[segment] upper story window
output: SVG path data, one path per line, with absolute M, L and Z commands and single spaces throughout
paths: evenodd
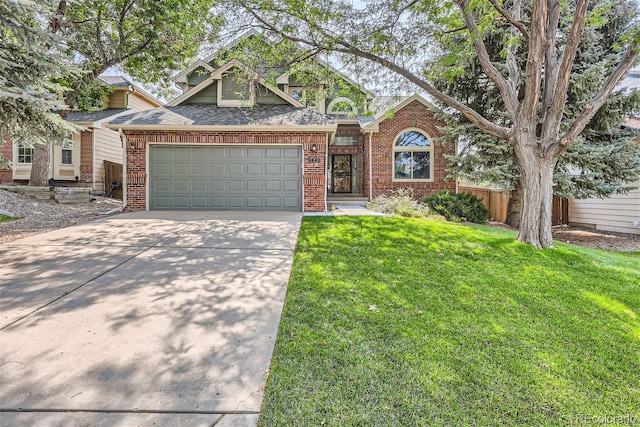
M 393 159 L 394 181 L 433 181 L 433 147 L 427 135 L 418 129 L 408 129 L 403 131 L 397 136 L 393 146 Z
M 22 164 L 31 164 L 33 159 L 33 147 L 27 146 L 28 145 L 19 144 L 18 147 L 18 154 L 17 163 Z
M 348 98 L 344 97 L 340 97 L 331 101 L 327 107 L 327 114 L 340 114 L 356 116 L 358 112 L 356 105 L 353 101 Z
M 309 107 L 313 107 L 316 106 L 316 98 L 314 93 L 306 88 L 302 87 L 289 87 L 289 93 L 291 97 L 305 105 Z

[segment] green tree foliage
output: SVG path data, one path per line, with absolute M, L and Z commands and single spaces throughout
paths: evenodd
M 631 189 L 630 183 L 640 178 L 640 146 L 634 140 L 635 132 L 620 129 L 625 118 L 640 108 L 640 93 L 616 91 L 605 103 L 572 146 L 560 157 L 554 173 L 555 194 L 571 198 L 605 197 L 615 193 L 624 193 Z M 612 72 L 620 60 L 621 52 L 615 48 L 615 43 L 633 24 L 638 11 L 637 3 L 626 3 L 610 9 L 601 15 L 600 25 L 587 28 L 581 40 L 572 71 L 565 114 L 567 119 L 576 117 L 580 112 L 579 107 L 584 105 L 600 87 L 602 77 Z M 513 191 L 513 200 L 518 203 L 520 172 L 513 148 L 500 140 L 484 133 L 459 113 L 441 115 L 450 125 L 443 130 L 450 137 L 458 137 L 464 144 L 464 154 L 452 158 L 450 171 L 453 176 L 477 184 L 486 184 Z M 488 77 L 475 57 L 471 57 L 462 74 L 444 78 L 434 79 L 435 86 L 444 91 L 467 99 L 470 105 L 484 116 L 506 125 L 510 124 L 499 90 Z M 498 61 L 506 46 L 499 33 L 494 33 L 488 46 L 493 61 Z M 517 218 L 513 218 L 513 225 L 517 225 Z M 519 58 L 525 58 L 520 51 Z
M 217 20 L 210 10 L 213 4 L 212 0 L 84 0 L 80 1 L 60 1 L 58 9 L 64 11 L 59 18 L 58 32 L 64 36 L 69 50 L 74 53 L 77 63 L 85 72 L 83 78 L 70 83 L 71 91 L 66 102 L 74 107 L 83 89 L 95 90 L 94 80 L 110 67 L 118 67 L 137 81 L 160 84 L 162 89 L 167 89 L 170 75 L 183 67 L 198 54 L 203 43 L 209 41 L 212 34 L 216 33 Z
M 63 88 L 52 81 L 69 71 L 65 57 L 61 52 L 59 40 L 42 28 L 42 19 L 46 20 L 53 15 L 53 2 L 45 1 L 25 3 L 2 0 L 0 4 L 0 144 L 6 143 L 4 136 L 31 144 L 42 143 L 52 138 L 61 139 L 73 128 L 54 112 L 58 109 L 65 107 L 58 99 L 58 95 L 62 93 Z M 0 162 L 7 166 L 10 159 L 0 158 Z
M 97 77 L 111 67 L 117 67 L 138 81 L 158 84 L 160 91 L 168 89 L 168 77 L 196 56 L 201 46 L 215 31 L 217 21 L 210 10 L 214 0 L 79 0 L 75 1 L 61 0 L 56 2 L 55 13 L 49 17 L 48 34 L 42 34 L 41 42 L 53 37 L 63 39 L 65 51 L 82 72 L 72 78 L 61 78 L 56 81 L 66 87 L 64 103 L 68 106 L 58 112 L 63 119 L 71 109 L 94 109 L 104 103 L 108 89 L 96 82 Z M 42 158 L 49 149 L 38 147 L 34 153 L 30 181 L 30 185 L 43 185 L 48 180 L 46 164 L 49 160 Z

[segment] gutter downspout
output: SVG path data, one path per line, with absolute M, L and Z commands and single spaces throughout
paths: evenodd
M 104 214 L 109 215 L 118 212 L 124 211 L 127 205 L 127 144 L 127 140 L 126 136 L 122 130 L 123 129 L 119 127 L 118 132 L 121 139 L 123 151 L 123 180 L 122 184 L 123 188 L 123 199 L 122 206 L 109 211 Z
M 371 202 L 373 198 L 372 196 L 373 192 L 372 189 L 373 185 L 372 176 L 372 140 L 373 132 L 369 132 L 369 157 L 368 161 L 369 165 L 369 201 Z
M 324 174 L 325 178 L 324 189 L 324 196 L 325 204 L 324 212 L 327 213 L 328 211 L 327 206 L 328 208 L 327 196 L 328 198 L 328 182 L 329 178 L 328 173 L 328 163 L 329 155 L 328 153 L 332 138 L 335 136 L 335 133 L 331 134 L 327 134 L 326 140 L 325 155 L 325 169 Z

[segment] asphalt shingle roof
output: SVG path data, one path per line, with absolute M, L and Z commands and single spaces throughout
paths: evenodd
M 285 125 L 296 126 L 328 125 L 336 123 L 334 119 L 309 108 L 301 108 L 288 105 L 258 105 L 252 108 L 238 107 L 219 107 L 215 105 L 186 105 L 184 106 L 167 106 L 117 117 L 109 123 L 113 125 L 170 125 L 231 126 L 281 126 Z
M 117 109 L 107 109 L 93 112 L 71 111 L 67 117 L 67 121 L 74 123 L 92 123 L 97 121 L 102 120 L 117 114 L 128 111 L 134 111 L 126 108 L 121 108 Z

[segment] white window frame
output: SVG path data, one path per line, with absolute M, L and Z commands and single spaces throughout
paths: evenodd
M 62 147 L 61 150 L 61 155 L 60 164 L 65 166 L 69 166 L 74 164 L 73 159 L 73 148 L 68 148 Z M 70 153 L 70 161 L 65 163 L 64 159 L 65 155 L 65 151 L 71 152 Z
M 404 183 L 413 182 L 434 182 L 434 154 L 433 139 L 422 129 L 414 127 L 402 129 L 393 140 L 391 164 L 392 182 L 400 182 Z M 396 152 L 412 152 L 412 164 L 413 162 L 413 152 L 426 152 L 430 153 L 429 158 L 429 179 L 410 179 L 396 178 L 395 173 L 395 162 Z M 429 147 L 397 147 L 396 145 L 399 138 L 404 134 L 411 131 L 418 132 L 428 139 L 429 143 Z
M 22 165 L 31 165 L 33 161 L 33 150 L 34 150 L 33 146 L 30 146 L 26 144 L 17 144 L 17 156 L 16 163 Z M 29 162 L 20 161 L 21 156 L 25 157 L 28 156 L 30 157 L 31 161 Z M 30 154 L 21 154 L 21 150 L 30 150 Z

